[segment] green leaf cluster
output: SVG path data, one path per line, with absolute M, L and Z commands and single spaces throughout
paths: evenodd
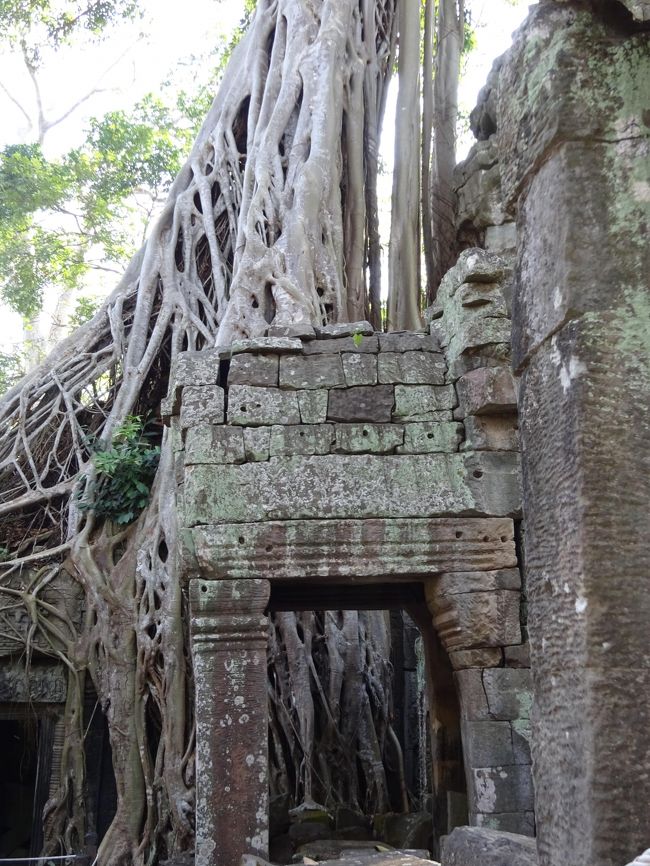
M 76 506 L 83 511 L 93 511 L 97 515 L 111 520 L 120 525 L 129 525 L 148 504 L 151 488 L 160 457 L 160 448 L 152 443 L 150 434 L 140 416 L 128 416 L 124 423 L 116 430 L 109 445 L 100 441 L 90 443 L 94 453 L 95 477 L 76 498 Z

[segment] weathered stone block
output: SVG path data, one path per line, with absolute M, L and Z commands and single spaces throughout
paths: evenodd
M 404 424 L 404 443 L 397 450 L 398 454 L 446 452 L 451 453 L 456 452 L 462 439 L 463 429 L 462 425 L 454 422 L 422 422 Z
M 515 414 L 501 416 L 493 415 L 480 416 L 474 415 L 467 416 L 464 421 L 465 433 L 465 442 L 461 450 L 470 450 L 519 451 L 520 444 L 518 416 Z
M 328 455 L 316 457 L 271 458 L 267 463 L 187 467 L 185 483 L 186 525 L 271 519 L 390 517 L 428 517 L 469 513 L 478 516 L 511 516 L 520 510 L 519 470 L 515 455 L 483 452 L 479 454 L 386 455 Z
M 308 425 L 304 424 L 296 426 L 277 426 L 272 428 L 270 442 L 270 456 L 280 456 L 303 455 L 320 455 L 329 453 L 335 437 L 333 425 Z
M 217 384 L 219 371 L 220 353 L 217 349 L 208 349 L 201 351 L 189 351 L 178 353 L 171 379 L 177 387 L 208 385 Z
M 328 395 L 329 391 L 325 390 L 310 391 L 306 390 L 296 392 L 298 402 L 301 424 L 321 424 L 325 422 L 327 417 Z
M 269 459 L 269 452 L 271 429 L 270 427 L 249 427 L 243 429 L 244 445 L 245 453 L 247 461 L 265 461 Z
M 477 812 L 486 813 L 522 812 L 534 810 L 534 797 L 531 768 L 527 765 L 519 764 L 506 766 L 472 769 L 469 774 L 470 788 L 474 793 L 474 804 Z
M 511 414 L 517 410 L 517 398 L 515 385 L 511 371 L 504 367 L 484 367 L 467 373 L 459 379 L 456 385 L 460 407 L 466 415 L 493 415 L 503 413 Z
M 464 670 L 471 668 L 499 667 L 504 659 L 501 648 L 482 648 L 484 649 L 461 650 L 453 651 L 448 654 L 454 671 Z
M 503 668 L 483 672 L 483 683 L 491 717 L 497 719 L 529 719 L 532 700 L 532 680 L 530 670 Z
M 471 721 L 463 720 L 461 725 L 463 753 L 468 766 L 472 768 L 484 768 L 511 765 L 519 762 L 515 761 L 510 723 L 506 721 Z
M 358 580 L 376 582 L 382 575 L 430 576 L 433 572 L 511 566 L 517 562 L 514 543 L 508 540 L 504 529 L 510 521 L 506 519 L 480 519 L 470 518 L 399 519 L 293 520 L 197 526 L 192 532 L 192 549 L 197 552 L 191 567 L 211 578 L 248 578 L 260 577 L 297 579 L 354 577 Z M 501 651 L 483 650 L 484 653 L 497 652 L 501 661 Z
M 279 382 L 281 388 L 313 390 L 343 386 L 345 382 L 341 358 L 339 354 L 324 355 L 298 356 L 286 356 L 281 358 L 280 363 Z
M 393 387 L 388 385 L 377 385 L 373 386 L 359 386 L 341 390 L 334 390 L 329 393 L 329 398 L 327 416 L 329 420 L 336 421 L 362 422 L 366 421 L 378 423 L 390 422 L 394 403 Z
M 234 355 L 243 352 L 258 353 L 287 354 L 300 353 L 302 350 L 302 343 L 300 339 L 287 337 L 256 337 L 258 338 L 234 341 L 229 347 L 225 347 L 220 350 L 221 356 Z
M 524 668 L 530 668 L 530 644 L 527 642 L 522 644 L 513 646 L 508 646 L 504 648 L 505 667 Z
M 345 382 L 347 386 L 372 385 L 377 384 L 377 357 L 373 354 L 346 353 L 341 355 L 342 360 Z
M 379 345 L 380 351 L 385 352 L 426 351 L 435 352 L 440 352 L 440 345 L 437 339 L 429 334 L 407 331 L 394 331 L 392 332 L 379 334 Z
M 363 353 L 377 353 L 379 349 L 378 338 L 376 334 L 371 335 L 359 336 L 356 339 L 352 337 L 342 337 L 309 341 L 303 344 L 303 354 L 307 355 L 324 353 L 331 354 L 338 352 Z
M 33 702 L 54 703 L 65 703 L 67 694 L 67 673 L 63 664 L 44 664 L 32 662 L 28 675 L 23 665 L 18 664 L 8 667 L 0 666 L 0 702 L 7 703 L 29 703 Z
M 300 416 L 297 396 L 295 392 L 281 391 L 275 388 L 269 388 L 240 385 L 234 385 L 229 390 L 228 408 L 227 412 L 229 424 L 245 426 L 259 426 L 279 424 L 300 424 Z
M 458 225 L 466 222 L 478 228 L 501 224 L 507 217 L 503 202 L 499 164 L 487 169 L 474 172 L 458 190 Z
M 434 625 L 447 650 L 489 647 L 498 647 L 522 639 L 519 618 L 520 592 L 499 590 L 450 595 L 445 595 L 437 591 L 432 581 L 433 592 L 426 594 L 433 616 Z
M 220 463 L 243 463 L 245 459 L 243 432 L 241 427 L 220 426 L 210 426 L 204 425 L 191 428 L 187 431 L 185 443 L 185 465 Z
M 404 441 L 404 429 L 399 425 L 388 424 L 382 425 L 368 423 L 366 424 L 336 424 L 336 440 L 334 450 L 340 453 L 393 453 L 398 445 Z
M 278 386 L 279 354 L 255 354 L 241 353 L 232 357 L 228 374 L 228 385 L 241 384 L 256 386 Z
M 393 415 L 397 419 L 426 420 L 433 420 L 426 417 L 430 413 L 453 409 L 456 404 L 456 395 L 453 386 L 449 385 L 444 386 L 426 385 L 409 385 L 397 384 L 395 388 L 395 407 Z
M 422 351 L 392 352 L 382 351 L 378 357 L 378 375 L 380 383 L 422 384 L 441 385 L 445 384 L 446 364 L 444 357 L 440 354 Z
M 456 671 L 454 675 L 460 703 L 461 719 L 467 721 L 491 721 L 487 699 L 483 685 L 483 670 L 473 668 Z
M 445 841 L 442 856 L 442 866 L 507 866 L 538 866 L 537 851 L 534 839 L 512 833 L 499 831 L 485 827 L 456 827 Z
M 182 429 L 198 425 L 224 423 L 224 391 L 221 387 L 214 385 L 201 385 L 199 386 L 185 386 L 183 390 L 180 420 Z
M 307 321 L 280 326 L 273 325 L 268 328 L 267 337 L 284 337 L 299 338 L 303 340 L 313 340 L 315 337 L 315 329 Z
M 329 324 L 325 326 L 316 326 L 315 331 L 318 338 L 322 339 L 326 339 L 352 336 L 356 334 L 366 336 L 371 336 L 375 333 L 372 325 L 366 321 L 358 321 L 359 322 Z
M 437 591 L 446 595 L 505 590 L 519 591 L 521 587 L 521 577 L 518 568 L 508 568 L 495 571 L 458 572 L 451 574 L 442 574 L 433 579 Z M 495 526 L 491 533 L 488 529 L 486 541 L 492 543 L 512 541 L 514 545 L 513 526 L 512 521 L 503 521 L 499 527 Z M 494 531 L 499 531 L 499 536 L 492 535 Z
M 530 811 L 524 812 L 499 813 L 485 814 L 470 814 L 470 821 L 474 826 L 496 830 L 528 837 L 534 837 L 536 829 L 535 816 L 534 812 Z M 510 860 L 507 865 L 510 866 Z

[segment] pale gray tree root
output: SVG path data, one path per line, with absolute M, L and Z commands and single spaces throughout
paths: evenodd
M 156 416 L 177 354 L 264 333 L 269 326 L 300 322 L 325 323 L 378 315 L 378 244 L 376 202 L 376 148 L 395 42 L 395 0 L 261 0 L 251 28 L 235 50 L 210 113 L 150 238 L 100 312 L 0 401 L 0 475 L 5 554 L 0 569 L 0 616 L 18 603 L 28 611 L 27 664 L 37 638 L 40 651 L 68 665 L 70 683 L 60 789 L 46 806 L 46 851 L 81 850 L 85 831 L 82 703 L 85 677 L 90 675 L 108 722 L 118 797 L 116 816 L 99 850 L 99 866 L 153 863 L 193 845 L 194 735 L 186 598 L 175 569 L 176 507 L 170 436 L 161 432 L 161 458 L 148 509 L 125 530 L 77 509 L 73 494 L 93 482 L 91 435 L 107 443 L 129 415 Z M 271 737 L 275 785 L 291 786 L 296 799 L 317 797 L 379 811 L 388 805 L 382 755 L 388 728 L 387 634 L 376 614 L 328 614 L 318 622 L 313 615 L 283 615 L 274 624 Z M 86 601 L 81 629 L 43 599 L 43 588 L 64 568 L 82 587 Z M 366 259 L 370 264 L 371 293 L 365 286 Z M 292 701 L 296 683 L 300 683 L 300 701 Z M 313 723 L 325 718 L 318 738 Z

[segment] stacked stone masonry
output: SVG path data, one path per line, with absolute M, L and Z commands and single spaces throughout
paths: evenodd
M 193 599 L 212 598 L 211 581 L 218 581 L 246 607 L 247 585 L 309 579 L 335 584 L 422 581 L 433 624 L 452 662 L 461 706 L 463 745 L 471 824 L 533 835 L 535 826 L 529 747 L 530 683 L 521 580 L 516 554 L 515 526 L 520 517 L 520 482 L 515 388 L 509 369 L 509 326 L 503 288 L 511 273 L 505 261 L 480 250 L 469 250 L 451 273 L 428 332 L 374 333 L 366 322 L 326 329 L 302 339 L 282 335 L 237 343 L 231 349 L 181 355 L 165 408 L 175 441 L 182 520 L 182 556 Z M 204 657 L 208 626 L 197 602 L 192 609 L 194 655 Z M 220 684 L 209 677 L 202 685 L 200 671 L 211 669 L 202 661 L 197 670 L 197 712 L 200 717 L 201 687 L 213 694 Z M 198 811 L 212 827 L 208 799 L 218 796 L 198 790 Z M 263 821 L 245 834 L 265 853 Z M 224 863 L 218 852 L 200 859 L 202 863 Z

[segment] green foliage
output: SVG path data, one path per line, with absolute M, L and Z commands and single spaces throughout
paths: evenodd
M 75 308 L 69 319 L 69 323 L 71 331 L 91 320 L 99 308 L 101 303 L 99 299 L 93 297 L 81 295 L 77 298 L 75 304 Z
M 363 341 L 363 335 L 362 333 L 357 331 L 353 334 L 352 338 L 355 346 L 358 348 L 360 347 Z
M 96 440 L 92 445 L 96 474 L 95 478 L 76 499 L 77 507 L 83 511 L 94 511 L 96 515 L 109 519 L 120 525 L 126 525 L 132 522 L 148 504 L 151 488 L 160 456 L 160 448 L 151 442 L 151 434 L 147 432 L 146 427 L 139 416 L 129 416 L 115 432 L 109 445 Z
M 134 18 L 138 13 L 138 0 L 61 0 L 57 3 L 50 0 L 0 0 L 0 37 L 12 48 L 20 48 L 29 64 L 35 69 L 41 64 L 42 48 L 47 45 L 56 49 L 69 42 L 78 34 L 99 38 L 122 18 Z
M 0 394 L 2 394 L 14 385 L 24 374 L 24 362 L 22 356 L 18 353 L 8 353 L 0 352 Z

